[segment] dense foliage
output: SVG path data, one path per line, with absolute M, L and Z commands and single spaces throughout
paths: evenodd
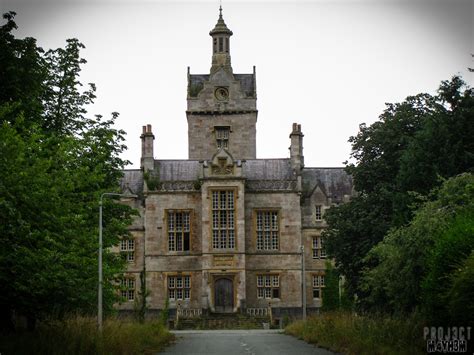
M 67 312 L 95 313 L 97 295 L 98 204 L 99 196 L 106 191 L 117 191 L 122 170 L 126 163 L 118 156 L 124 149 L 124 132 L 113 127 L 117 114 L 113 113 L 111 119 L 104 119 L 100 116 L 88 117 L 86 108 L 95 98 L 95 87 L 91 83 L 86 90 L 79 81 L 81 66 L 86 61 L 80 58 L 81 43 L 74 39 L 68 40 L 65 47 L 45 52 L 37 46 L 34 38 L 17 39 L 13 33 L 16 28 L 14 20 L 15 13 L 11 12 L 3 15 L 6 22 L 0 29 L 0 236 L 3 244 L 0 250 L 0 282 L 3 286 L 0 298 L 1 328 L 11 328 L 10 316 L 14 313 L 27 316 L 30 321 L 52 314 L 60 316 Z M 134 210 L 106 200 L 104 210 L 104 248 L 118 244 L 118 238 L 125 236 Z M 109 310 L 116 297 L 109 280 L 123 270 L 124 262 L 118 256 L 106 251 L 104 257 L 104 304 Z
M 309 317 L 306 321 L 295 321 L 285 328 L 285 333 L 289 334 L 339 354 L 375 355 L 426 354 L 426 343 L 424 344 L 422 335 L 424 323 L 414 316 L 406 317 L 383 317 L 379 315 L 357 315 L 352 312 L 340 312 L 326 312 L 322 315 Z
M 455 310 L 474 290 L 473 282 L 461 283 L 473 273 L 471 256 L 474 236 L 472 232 L 472 175 L 474 164 L 474 91 L 456 75 L 451 80 L 442 82 L 436 95 L 421 94 L 409 97 L 401 103 L 388 105 L 378 121 L 369 126 L 361 124 L 359 133 L 351 138 L 353 163 L 347 165 L 346 171 L 353 176 L 358 195 L 349 203 L 330 209 L 326 216 L 329 227 L 325 235 L 329 255 L 335 258 L 337 268 L 345 276 L 348 293 L 357 296 L 359 307 L 366 310 L 404 313 L 419 309 L 431 316 L 436 308 L 437 320 L 447 321 L 463 315 Z
M 102 332 L 98 332 L 96 319 L 92 317 L 75 316 L 62 319 L 49 319 L 40 323 L 34 333 L 21 333 L 4 335 L 0 334 L 0 351 L 5 354 L 23 354 L 72 355 L 95 354 L 99 355 L 122 354 L 154 354 L 163 350 L 175 337 L 158 321 L 150 321 L 143 324 L 129 320 L 111 317 L 105 320 Z

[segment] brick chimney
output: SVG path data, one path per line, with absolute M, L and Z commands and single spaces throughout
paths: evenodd
M 289 149 L 290 151 L 290 159 L 291 165 L 296 174 L 299 175 L 301 174 L 301 171 L 304 166 L 303 145 L 303 134 L 301 130 L 301 124 L 293 123 L 292 131 L 289 136 L 291 144 Z
M 154 150 L 153 146 L 155 137 L 152 132 L 152 127 L 149 123 L 148 125 L 142 127 L 143 131 L 140 137 L 142 141 L 142 151 L 140 167 L 145 171 L 152 170 L 154 169 Z

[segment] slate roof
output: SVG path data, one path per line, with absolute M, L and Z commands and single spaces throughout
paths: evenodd
M 252 180 L 291 180 L 295 179 L 291 167 L 290 163 L 290 159 L 257 159 L 253 160 L 247 160 L 242 164 L 243 168 L 243 174 L 247 179 Z
M 345 172 L 343 168 L 304 168 L 302 174 L 302 181 L 303 195 L 309 197 L 318 185 L 327 196 L 332 198 L 334 202 L 342 202 L 344 195 L 352 195 L 353 191 L 353 182 L 352 177 Z M 249 180 L 295 180 L 289 159 L 255 159 L 242 162 L 243 176 Z M 155 160 L 155 169 L 158 169 L 161 181 L 194 181 L 199 178 L 201 170 L 201 164 L 196 160 Z M 138 194 L 143 191 L 144 184 L 143 173 L 141 169 L 131 169 L 129 170 L 124 170 L 124 175 L 121 181 L 121 185 L 122 191 L 128 191 L 135 194 Z
M 246 96 L 247 97 L 254 97 L 255 95 L 255 83 L 254 74 L 234 74 L 234 78 L 239 81 L 240 81 L 242 90 Z
M 140 194 L 143 190 L 143 173 L 141 169 L 132 169 L 123 171 L 124 175 L 121 181 L 121 190 L 125 192 L 129 192 L 133 194 Z
M 303 194 L 306 196 L 310 196 L 318 185 L 327 196 L 332 198 L 334 202 L 341 202 L 344 195 L 352 195 L 353 185 L 352 177 L 345 172 L 343 168 L 304 168 L 302 174 L 302 182 Z
M 248 97 L 255 97 L 255 83 L 254 74 L 233 74 L 235 79 L 241 83 L 241 87 L 244 94 Z M 208 74 L 189 74 L 189 87 L 194 88 L 202 88 L 205 81 L 209 81 L 210 75 Z M 193 94 L 197 96 L 198 90 L 192 90 Z
M 155 170 L 158 169 L 159 171 L 161 181 L 196 181 L 199 177 L 201 166 L 198 160 L 155 160 Z

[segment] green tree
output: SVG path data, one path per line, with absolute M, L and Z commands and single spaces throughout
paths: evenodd
M 338 309 L 341 307 L 340 302 L 340 298 L 339 277 L 339 273 L 334 268 L 330 261 L 326 262 L 325 279 L 325 285 L 322 297 L 322 311 L 333 311 Z
M 37 47 L 33 39 L 15 39 L 11 32 L 16 28 L 13 12 L 3 16 L 8 22 L 0 28 L 1 67 L 0 74 L 5 80 L 0 82 L 0 233 L 4 246 L 0 251 L 0 280 L 4 286 L 0 299 L 3 327 L 11 327 L 9 321 L 12 311 L 27 316 L 32 327 L 37 318 L 47 315 L 62 315 L 67 312 L 95 313 L 97 296 L 98 200 L 102 192 L 118 190 L 122 170 L 126 163 L 119 156 L 124 149 L 124 132 L 113 127 L 117 114 L 106 120 L 99 116 L 86 118 L 86 107 L 94 98 L 94 85 L 85 91 L 80 91 L 81 84 L 78 80 L 81 65 L 86 62 L 79 57 L 79 50 L 83 46 L 76 40 L 68 40 L 66 47 L 46 52 Z M 118 243 L 120 237 L 128 235 L 127 227 L 134 213 L 131 208 L 107 200 L 104 204 L 104 287 L 104 302 L 106 310 L 110 310 L 116 296 L 111 281 L 123 271 L 124 261 L 107 249 Z
M 427 317 L 438 321 L 450 319 L 447 306 L 452 283 L 450 278 L 457 265 L 467 259 L 474 247 L 474 174 L 464 174 L 447 180 L 440 189 L 434 189 L 432 201 L 427 201 L 415 212 L 415 216 L 409 225 L 391 230 L 383 240 L 370 251 L 367 257 L 374 266 L 364 269 L 361 286 L 367 292 L 363 301 L 368 309 L 389 312 L 407 313 L 418 309 L 423 311 Z
M 356 162 L 347 165 L 346 170 L 353 177 L 358 196 L 347 204 L 330 209 L 326 216 L 329 227 L 325 234 L 327 247 L 329 255 L 335 258 L 337 267 L 347 279 L 347 287 L 350 295 L 356 294 L 361 301 L 365 298 L 367 289 L 360 284 L 360 278 L 363 270 L 370 269 L 378 264 L 377 258 L 366 258 L 368 252 L 383 239 L 390 229 L 406 225 L 413 217 L 413 212 L 430 190 L 440 184 L 443 178 L 448 178 L 472 169 L 474 165 L 473 120 L 474 115 L 473 92 L 460 78 L 455 76 L 449 81 L 442 82 L 436 96 L 424 94 L 409 97 L 401 103 L 388 105 L 378 121 L 370 126 L 361 125 L 359 133 L 350 139 L 352 146 L 351 156 Z

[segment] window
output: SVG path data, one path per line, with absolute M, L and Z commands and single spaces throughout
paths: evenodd
M 234 190 L 216 190 L 212 192 L 212 244 L 214 249 L 235 249 L 235 218 L 234 195 Z
M 215 127 L 215 132 L 217 148 L 223 148 L 228 149 L 229 140 L 230 128 L 231 127 Z
M 322 206 L 320 205 L 316 205 L 315 208 L 315 217 L 316 221 L 322 221 Z
M 257 297 L 260 299 L 266 298 L 264 299 L 280 298 L 279 285 L 279 275 L 265 274 L 267 275 L 257 275 Z
M 313 237 L 312 240 L 312 255 L 313 259 L 322 259 L 326 258 L 326 252 L 324 246 L 324 239 L 321 237 Z
M 190 211 L 176 211 L 168 210 L 167 213 L 168 242 L 169 251 L 190 251 Z
M 191 284 L 190 275 L 184 276 L 168 276 L 168 294 L 169 300 L 190 300 Z
M 279 250 L 279 215 L 278 211 L 262 211 L 258 210 L 256 213 L 256 242 L 258 250 Z
M 313 275 L 312 277 L 313 291 L 313 298 L 318 299 L 322 298 L 322 290 L 325 286 L 325 282 L 324 275 L 318 274 L 320 275 Z
M 223 52 L 224 51 L 223 47 L 224 43 L 224 39 L 223 37 L 219 37 L 219 52 Z
M 128 301 L 133 301 L 135 298 L 135 279 L 130 277 L 125 277 L 120 280 L 120 285 L 121 297 Z
M 229 39 L 230 38 L 226 37 L 225 41 L 226 47 L 225 45 L 226 49 L 227 54 L 229 51 Z
M 135 261 L 135 243 L 134 239 L 122 239 L 120 243 L 120 251 L 124 257 L 126 261 L 131 262 Z

